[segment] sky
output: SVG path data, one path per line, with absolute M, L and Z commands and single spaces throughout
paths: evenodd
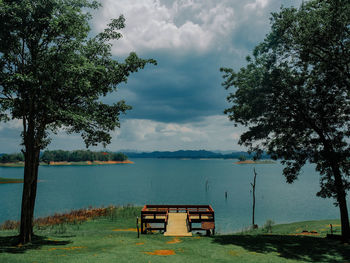
M 244 127 L 235 127 L 223 112 L 229 105 L 226 101 L 229 92 L 221 86 L 223 79 L 219 67 L 229 67 L 237 70 L 245 65 L 245 57 L 250 54 L 255 46 L 262 41 L 270 29 L 270 14 L 279 10 L 281 6 L 299 6 L 302 1 L 272 0 L 117 0 L 101 0 L 102 6 L 99 10 L 92 12 L 91 28 L 93 34 L 101 32 L 111 20 L 122 14 L 126 17 L 126 27 L 121 31 L 123 38 L 113 42 L 112 53 L 115 59 L 122 61 L 132 52 L 145 59 L 150 58 L 157 60 L 158 66 L 147 65 L 145 69 L 131 75 L 127 83 L 120 86 L 116 92 L 107 95 L 102 101 L 111 103 L 123 100 L 134 108 L 121 117 L 121 128 L 112 132 L 112 142 L 106 148 L 111 151 L 127 150 L 142 151 L 155 151 L 196 150 L 203 149 L 210 150 L 233 151 L 247 150 L 238 144 L 240 134 L 244 131 Z M 7 123 L 0 123 L 0 152 L 7 153 L 20 151 L 21 120 L 14 120 Z M 52 141 L 48 149 L 62 149 L 67 150 L 84 149 L 85 145 L 79 134 L 67 135 L 63 131 L 51 136 Z M 91 149 L 100 150 L 102 145 Z

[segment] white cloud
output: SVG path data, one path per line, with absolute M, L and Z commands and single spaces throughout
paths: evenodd
M 266 7 L 269 1 L 270 0 L 256 0 L 252 3 L 249 3 L 245 5 L 245 8 L 251 9 L 264 8 Z
M 209 116 L 200 121 L 180 124 L 178 123 L 168 123 L 143 119 L 131 119 L 123 120 L 121 124 L 121 128 L 112 133 L 112 143 L 106 148 L 113 151 L 123 149 L 134 149 L 144 151 L 163 150 L 196 149 L 219 150 L 242 150 L 243 148 L 237 144 L 239 137 L 243 130 L 243 127 L 236 127 L 228 120 L 226 116 L 218 115 L 213 116 Z M 20 141 L 20 121 L 13 121 L 6 124 L 2 123 L 0 126 L 0 152 L 17 152 L 21 150 Z M 85 148 L 82 138 L 77 134 L 68 135 L 64 130 L 60 129 L 57 134 L 51 136 L 52 142 L 47 149 L 57 149 L 72 150 Z M 99 150 L 103 147 L 101 146 L 90 148 L 93 150 Z M 4 125 L 7 125 L 5 129 L 1 129 Z
M 238 133 L 232 133 L 230 136 L 231 139 L 235 140 L 239 140 L 240 136 L 240 134 Z
M 220 44 L 223 36 L 227 35 L 231 32 L 235 25 L 234 14 L 234 9 L 227 5 L 228 1 L 224 1 L 219 4 L 211 1 L 195 0 L 179 0 L 173 1 L 171 5 L 163 3 L 159 0 L 136 0 L 132 1 L 126 0 L 102 0 L 103 7 L 95 16 L 93 25 L 97 31 L 102 31 L 113 17 L 115 18 L 122 14 L 126 17 L 126 28 L 122 30 L 123 38 L 115 42 L 113 46 L 113 53 L 117 55 L 123 55 L 133 51 L 167 49 L 181 51 L 191 51 L 202 52 Z
M 217 115 L 207 117 L 200 121 L 182 124 L 174 123 L 165 123 L 156 121 L 139 119 L 132 119 L 123 121 L 121 127 L 119 134 L 114 134 L 112 142 L 107 148 L 113 150 L 122 149 L 135 149 L 143 151 L 164 150 L 194 149 L 223 150 L 238 150 L 245 149 L 237 144 L 240 135 L 243 131 L 243 127 L 236 127 L 228 120 L 226 116 Z
M 22 121 L 23 120 L 17 119 L 13 119 L 15 120 L 11 120 L 7 122 L 0 122 L 0 130 L 3 130 L 4 128 L 13 129 L 17 129 L 17 130 L 21 129 L 23 124 Z
M 228 120 L 226 116 L 218 115 L 213 116 L 209 116 L 197 122 L 185 123 L 181 124 L 177 123 L 168 123 L 143 119 L 127 119 L 122 121 L 121 128 L 112 133 L 112 140 L 111 144 L 107 146 L 107 150 L 115 151 L 123 149 L 132 149 L 142 151 L 168 150 L 173 151 L 183 149 L 187 149 L 226 150 L 244 150 L 245 148 L 237 144 L 240 136 L 244 129 L 241 127 L 236 127 Z M 67 150 L 82 149 L 85 147 L 83 141 L 79 135 L 68 135 L 61 130 L 57 135 L 52 137 L 53 139 L 48 149 L 63 149 Z M 93 150 L 101 150 L 102 146 L 90 148 Z

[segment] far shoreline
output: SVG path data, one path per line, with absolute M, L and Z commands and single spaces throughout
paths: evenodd
M 271 160 L 256 160 L 258 161 L 250 160 L 246 160 L 244 161 L 238 161 L 234 163 L 237 164 L 275 164 L 277 163 Z
M 118 164 L 134 164 L 134 162 L 129 160 L 126 160 L 122 161 L 88 161 L 72 162 L 64 161 L 56 162 L 50 161 L 49 163 L 41 162 L 40 161 L 40 166 L 79 166 L 98 165 Z M 0 167 L 24 167 L 24 162 L 15 162 L 13 163 L 0 163 Z

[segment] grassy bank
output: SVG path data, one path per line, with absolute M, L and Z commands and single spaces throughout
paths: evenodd
M 259 262 L 345 262 L 350 261 L 350 246 L 336 241 L 329 240 L 320 237 L 325 235 L 329 222 L 337 226 L 340 222 L 331 220 L 306 222 L 272 226 L 272 233 L 266 233 L 262 230 L 231 235 L 219 235 L 212 237 L 196 235 L 192 237 L 183 238 L 165 237 L 158 233 L 142 235 L 138 239 L 135 227 L 136 216 L 139 215 L 140 208 L 129 207 L 116 209 L 100 218 L 89 218 L 83 222 L 75 220 L 51 226 L 44 224 L 36 227 L 35 231 L 37 235 L 33 243 L 27 246 L 14 246 L 16 230 L 0 230 L 0 262 L 124 262 Z M 317 231 L 320 235 L 299 235 L 303 230 Z

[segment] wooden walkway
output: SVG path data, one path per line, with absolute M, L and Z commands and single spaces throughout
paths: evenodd
M 192 236 L 192 232 L 188 232 L 187 217 L 187 213 L 169 213 L 168 216 L 168 223 L 166 233 L 165 231 L 164 236 Z
M 164 231 L 165 235 L 172 236 L 184 236 L 191 235 L 193 231 L 199 230 L 206 231 L 207 235 L 214 234 L 215 232 L 215 220 L 213 208 L 209 205 L 145 205 L 141 212 L 141 233 L 144 234 L 151 231 L 157 230 Z

